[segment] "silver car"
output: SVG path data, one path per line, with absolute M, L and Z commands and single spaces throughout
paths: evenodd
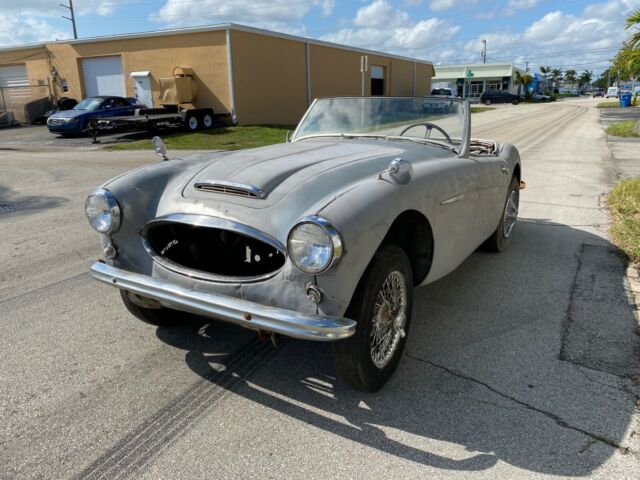
M 469 103 L 459 98 L 344 97 L 315 100 L 287 143 L 241 151 L 200 154 L 141 167 L 107 182 L 87 198 L 86 211 L 91 226 L 101 234 L 104 259 L 91 266 L 92 277 L 119 289 L 126 308 L 144 322 L 166 327 L 180 322 L 183 311 L 234 323 L 259 332 L 263 336 L 279 334 L 302 339 L 332 342 L 337 372 L 355 388 L 373 392 L 383 386 L 398 364 L 411 326 L 413 288 L 431 283 L 452 271 L 479 246 L 498 252 L 508 247 L 513 237 L 522 183 L 520 157 L 514 145 L 471 139 Z M 431 104 L 449 103 L 446 113 Z

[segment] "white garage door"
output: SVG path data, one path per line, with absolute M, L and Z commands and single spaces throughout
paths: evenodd
M 25 65 L 19 65 L 17 66 L 4 66 L 0 67 L 0 87 L 15 87 L 28 86 L 28 80 L 27 73 Z
M 125 87 L 124 78 L 120 56 L 109 56 L 111 57 L 88 58 L 82 60 L 82 65 L 85 87 L 85 93 L 87 97 L 103 95 L 125 96 Z

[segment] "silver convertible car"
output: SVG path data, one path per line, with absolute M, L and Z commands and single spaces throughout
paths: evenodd
M 141 320 L 159 326 L 176 325 L 186 311 L 256 330 L 262 337 L 277 334 L 314 341 L 332 341 L 338 375 L 358 390 L 376 391 L 389 379 L 400 360 L 411 324 L 413 287 L 431 283 L 449 273 L 481 245 L 493 251 L 503 251 L 511 242 L 518 213 L 521 165 L 515 146 L 471 138 L 469 105 L 465 100 L 424 97 L 341 97 L 314 100 L 287 143 L 240 151 L 207 153 L 144 166 L 110 180 L 88 197 L 85 210 L 91 225 L 101 236 L 104 259 L 91 266 L 92 277 L 119 289 L 125 307 Z

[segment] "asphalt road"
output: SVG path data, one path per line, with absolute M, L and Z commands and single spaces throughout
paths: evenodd
M 32 152 L 0 151 L 0 479 L 73 479 L 338 478 L 510 479 L 588 477 L 610 480 L 640 478 L 640 423 L 638 413 L 640 338 L 624 280 L 625 263 L 607 239 L 608 219 L 602 199 L 616 177 L 593 100 L 572 100 L 553 104 L 508 106 L 473 116 L 474 136 L 514 142 L 521 151 L 527 188 L 521 195 L 521 218 L 510 250 L 500 255 L 476 252 L 453 274 L 416 292 L 414 318 L 407 351 L 393 380 L 377 394 L 356 393 L 337 380 L 327 345 L 288 340 L 276 350 L 268 343 L 260 343 L 251 332 L 194 317 L 177 330 L 157 329 L 135 320 L 125 310 L 116 291 L 89 279 L 87 267 L 99 254 L 98 239 L 84 220 L 84 197 L 94 186 L 119 173 L 156 159 L 151 152 L 56 151 Z

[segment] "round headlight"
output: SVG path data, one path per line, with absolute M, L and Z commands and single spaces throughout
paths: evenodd
M 106 234 L 116 232 L 120 225 L 121 213 L 120 208 L 114 196 L 105 189 L 99 189 L 90 194 L 85 203 L 85 212 L 91 226 L 100 233 Z
M 308 217 L 294 227 L 288 237 L 288 252 L 291 259 L 296 266 L 305 273 L 314 274 L 322 273 L 331 267 L 342 254 L 342 242 L 338 231 L 327 221 L 319 217 Z

